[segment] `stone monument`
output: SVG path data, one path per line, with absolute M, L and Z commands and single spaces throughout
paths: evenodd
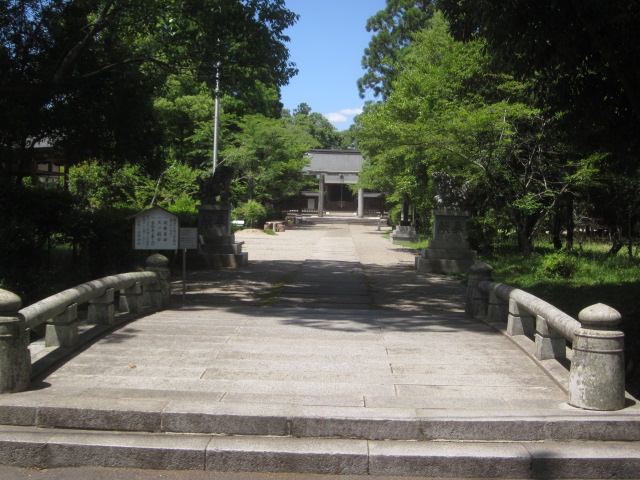
M 477 253 L 471 249 L 467 239 L 467 221 L 468 213 L 462 209 L 465 196 L 463 187 L 455 184 L 453 177 L 445 173 L 437 173 L 432 176 L 436 186 L 436 209 L 432 211 L 433 217 L 433 237 L 428 247 L 422 250 L 421 255 L 415 258 L 416 270 L 420 272 L 441 273 L 467 273 L 476 260 Z
M 231 227 L 231 207 L 228 201 L 227 189 L 223 187 L 227 176 L 223 172 L 214 179 L 213 177 L 200 182 L 200 199 L 202 203 L 196 207 L 198 211 L 198 240 L 199 246 L 198 251 L 190 255 L 191 259 L 190 263 L 192 267 L 242 267 L 248 265 L 248 252 L 242 252 L 243 242 L 236 242 Z
M 414 226 L 410 223 L 409 216 L 408 207 L 406 203 L 403 203 L 402 207 L 400 223 L 396 227 L 391 235 L 390 239 L 393 244 L 406 243 L 413 243 L 418 241 L 419 237 Z

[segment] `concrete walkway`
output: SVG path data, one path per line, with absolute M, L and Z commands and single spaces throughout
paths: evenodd
M 486 442 L 461 448 L 448 443 L 445 458 L 467 457 L 473 448 L 494 459 L 526 462 L 550 449 L 555 441 L 603 440 L 614 443 L 597 445 L 610 458 L 640 457 L 637 443 L 617 443 L 640 440 L 640 409 L 630 397 L 628 408 L 617 413 L 589 412 L 568 406 L 564 390 L 508 338 L 484 323 L 463 316 L 464 285 L 455 279 L 417 273 L 412 269 L 415 252 L 390 244 L 374 226 L 333 225 L 304 227 L 275 235 L 240 233 L 251 263 L 246 269 L 191 273 L 183 305 L 180 281 L 175 283 L 174 308 L 145 317 L 111 333 L 42 379 L 30 392 L 0 396 L 0 424 L 23 427 L 0 427 L 0 445 L 4 435 L 46 436 L 47 442 L 62 446 L 84 437 L 90 445 L 143 444 L 151 448 L 177 439 L 101 435 L 100 440 L 88 430 L 188 434 L 189 449 L 200 452 L 231 452 L 229 457 L 213 455 L 206 468 L 222 470 L 303 471 L 416 475 L 406 458 L 418 456 L 420 447 L 443 454 L 443 444 L 421 444 L 426 440 Z M 271 458 L 240 462 L 234 454 L 246 450 L 269 451 L 297 450 L 306 456 L 333 451 L 318 467 L 272 463 Z M 74 463 L 62 447 L 47 454 L 54 466 Z M 154 468 L 190 468 L 162 459 Z M 521 477 L 521 470 L 505 470 L 502 478 Z M 84 430 L 73 437 L 61 429 Z M 47 427 L 51 430 L 24 430 L 25 426 Z M 586 445 L 579 445 L 580 455 L 587 455 Z M 362 456 L 368 460 L 364 468 L 357 463 Z M 419 442 L 396 444 L 388 440 Z M 372 459 L 380 458 L 377 471 Z

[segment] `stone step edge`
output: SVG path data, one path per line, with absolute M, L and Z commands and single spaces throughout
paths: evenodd
M 285 415 L 260 411 L 258 404 L 252 406 L 257 413 L 251 414 L 236 411 L 237 405 L 216 405 L 227 411 L 203 412 L 200 405 L 169 409 L 160 401 L 146 410 L 121 409 L 106 407 L 81 408 L 70 406 L 0 405 L 0 425 L 68 429 L 85 429 L 109 431 L 154 432 L 194 434 L 251 435 L 311 438 L 315 437 L 378 440 L 406 440 L 421 441 L 439 439 L 445 440 L 510 441 L 560 441 L 581 440 L 604 441 L 640 441 L 640 416 L 634 415 L 599 416 L 571 415 L 491 417 L 482 416 L 412 417 L 355 416 L 349 417 L 295 414 Z
M 472 442 L 423 442 L 236 436 L 225 436 L 181 434 L 154 434 L 60 430 L 29 427 L 0 427 L 0 463 L 10 466 L 46 468 L 91 466 L 164 470 L 191 470 L 371 475 L 417 475 L 430 477 L 523 478 L 636 478 L 640 467 L 640 444 L 624 442 L 518 442 L 512 443 Z

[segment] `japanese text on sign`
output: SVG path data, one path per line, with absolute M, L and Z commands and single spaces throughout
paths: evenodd
M 178 218 L 169 212 L 159 208 L 154 208 L 135 216 L 134 233 L 134 249 L 139 250 L 173 250 L 178 248 L 178 239 L 179 227 Z

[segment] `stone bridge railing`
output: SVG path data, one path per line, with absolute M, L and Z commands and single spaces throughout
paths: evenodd
M 625 402 L 624 333 L 617 328 L 621 321 L 621 314 L 614 309 L 600 303 L 586 308 L 579 313 L 579 321 L 546 302 L 520 289 L 491 281 L 492 268 L 484 262 L 477 262 L 471 269 L 468 284 L 465 309 L 467 315 L 495 324 L 506 323 L 506 333 L 511 336 L 525 336 L 534 339 L 533 354 L 540 361 L 554 359 L 562 362 L 567 360 L 567 346 L 571 347 L 571 358 L 568 383 L 569 404 L 580 408 L 596 410 L 618 410 L 624 408 Z
M 119 319 L 124 320 L 151 310 L 161 310 L 170 306 L 170 291 L 168 259 L 162 255 L 156 254 L 148 257 L 146 271 L 126 273 L 105 277 L 85 283 L 61 292 L 21 309 L 21 299 L 13 293 L 0 289 L 0 393 L 18 392 L 29 388 L 32 375 L 32 360 L 30 350 L 30 331 L 45 325 L 45 347 L 61 347 L 68 352 L 79 345 L 78 306 L 88 304 L 87 315 L 87 325 L 95 325 L 94 330 L 102 331 L 112 327 Z M 119 292 L 117 310 L 115 303 L 115 292 Z

